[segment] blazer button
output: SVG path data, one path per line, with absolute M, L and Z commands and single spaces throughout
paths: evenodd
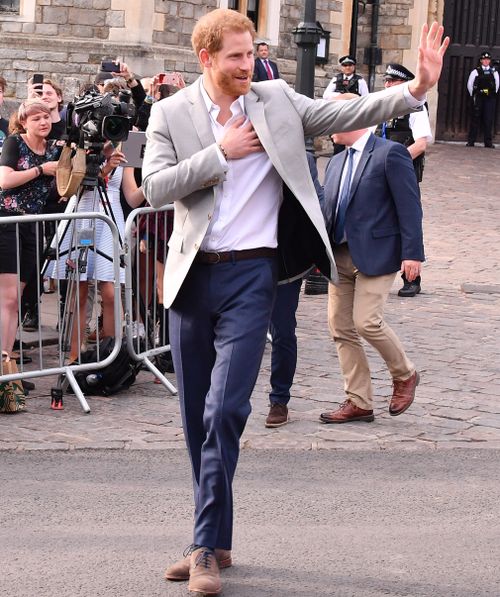
M 208 214 L 208 220 L 211 220 L 212 218 L 212 214 Z
M 199 245 L 198 244 L 194 244 L 194 247 L 197 251 L 199 249 Z

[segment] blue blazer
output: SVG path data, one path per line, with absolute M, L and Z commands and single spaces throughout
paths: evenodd
M 400 270 L 402 259 L 425 261 L 424 255 L 420 193 L 410 154 L 402 144 L 377 137 L 371 134 L 361 156 L 351 184 L 349 201 L 346 214 L 345 229 L 350 253 L 354 264 L 361 273 L 372 276 L 389 274 Z M 343 167 L 348 153 L 344 151 L 330 158 L 326 171 L 324 187 L 325 201 L 323 209 L 328 233 L 333 238 L 334 222 Z
M 267 72 L 264 65 L 261 60 L 258 56 L 255 60 L 255 64 L 253 76 L 253 82 L 265 81 L 269 80 Z M 274 61 L 268 60 L 274 79 L 280 78 L 277 65 Z

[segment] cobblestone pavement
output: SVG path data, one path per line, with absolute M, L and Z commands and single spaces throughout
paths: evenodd
M 343 390 L 335 349 L 326 328 L 326 296 L 301 296 L 298 312 L 299 361 L 290 403 L 291 423 L 281 428 L 270 430 L 264 428 L 267 403 L 270 357 L 267 349 L 252 400 L 253 411 L 242 439 L 243 448 L 312 449 L 428 449 L 462 447 L 500 447 L 500 280 L 500 203 L 498 199 L 500 186 L 499 150 L 435 144 L 428 153 L 423 192 L 427 262 L 423 271 L 422 293 L 413 299 L 400 299 L 397 295 L 399 279 L 395 284 L 387 305 L 387 318 L 402 340 L 422 374 L 416 401 L 408 412 L 397 418 L 390 417 L 387 410 L 391 387 L 390 378 L 381 359 L 369 348 L 375 392 L 376 420 L 371 424 L 355 423 L 339 426 L 324 426 L 318 422 L 319 414 L 343 401 Z M 28 412 L 10 417 L 0 417 L 0 450 L 29 450 L 99 448 L 124 449 L 184 448 L 177 398 L 169 396 L 161 385 L 154 384 L 150 373 L 142 372 L 137 382 L 128 392 L 108 398 L 90 397 L 91 414 L 84 414 L 74 396 L 65 396 L 65 410 L 56 412 L 49 409 L 52 378 L 36 379 L 37 389 L 28 400 Z M 44 354 L 54 354 L 54 348 L 48 347 Z

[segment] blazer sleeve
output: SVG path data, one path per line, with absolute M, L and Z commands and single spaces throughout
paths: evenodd
M 176 147 L 169 128 L 168 111 L 174 120 L 178 113 L 182 119 L 185 115 L 185 106 L 169 106 L 169 102 L 163 101 L 152 105 L 151 115 L 146 133 L 147 140 L 142 170 L 143 174 L 142 184 L 145 196 L 149 203 L 156 208 L 183 198 L 196 192 L 216 185 L 225 180 L 227 165 L 221 159 L 216 142 L 185 157 L 177 155 Z M 196 131 L 185 128 L 184 135 L 196 135 Z M 193 125 L 185 119 L 187 127 Z
M 282 83 L 282 89 L 302 119 L 305 136 L 315 136 L 331 134 L 335 132 L 355 130 L 366 128 L 392 118 L 417 111 L 409 106 L 404 96 L 404 85 L 399 85 L 347 101 L 330 101 L 321 99 L 315 100 L 295 92 L 283 81 L 279 79 Z
M 407 260 L 425 261 L 422 225 L 423 214 L 418 183 L 415 174 L 410 154 L 403 145 L 394 142 L 388 151 L 385 164 L 386 176 L 398 217 L 401 240 L 401 260 Z

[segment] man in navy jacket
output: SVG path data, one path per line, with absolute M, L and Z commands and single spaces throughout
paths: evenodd
M 419 275 L 424 256 L 420 194 L 410 155 L 403 145 L 376 137 L 365 129 L 334 135 L 334 142 L 343 144 L 348 149 L 332 158 L 327 167 L 324 186 L 325 198 L 324 211 L 327 229 L 331 238 L 340 281 L 338 286 L 330 285 L 328 315 L 330 332 L 335 341 L 344 382 L 347 399 L 336 411 L 323 413 L 320 418 L 323 423 L 341 423 L 353 421 L 373 421 L 373 394 L 369 366 L 362 342 L 362 337 L 378 351 L 388 366 L 393 382 L 393 394 L 388 411 L 393 416 L 403 413 L 413 402 L 419 377 L 414 365 L 408 358 L 397 336 L 383 319 L 384 307 L 397 272 L 402 271 L 410 281 Z

